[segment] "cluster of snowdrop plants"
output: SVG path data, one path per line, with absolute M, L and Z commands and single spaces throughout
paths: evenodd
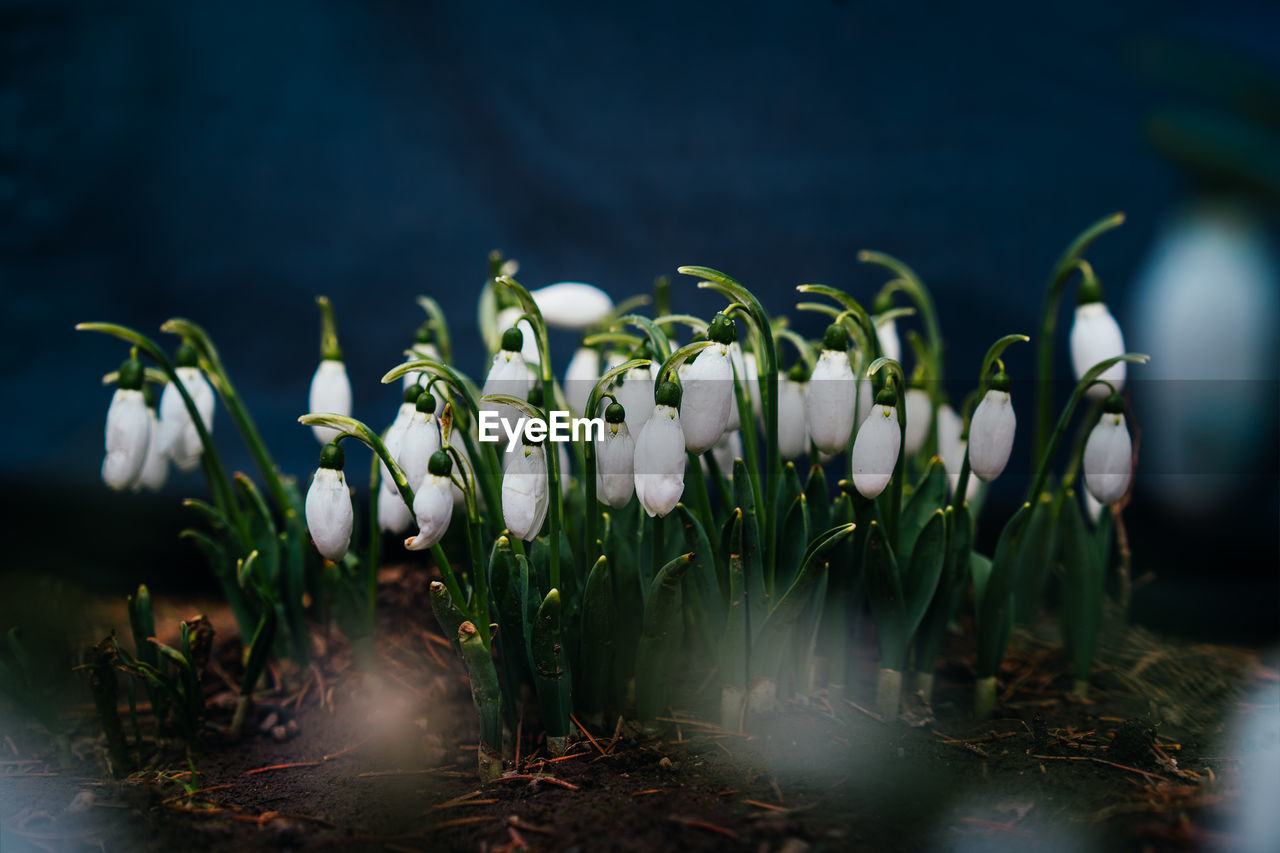
M 134 394 L 150 380 L 179 402 L 169 428 L 162 403 L 158 434 L 197 436 L 159 444 L 166 458 L 204 466 L 213 502 L 193 502 L 208 530 L 188 532 L 202 545 L 254 649 L 306 662 L 306 622 L 329 621 L 366 640 L 373 630 L 376 573 L 386 535 L 414 551 L 429 551 L 439 578 L 429 588 L 435 617 L 467 668 L 480 724 L 479 773 L 494 777 L 516 748 L 515 735 L 541 730 L 549 753 L 563 753 L 574 719 L 600 727 L 620 715 L 649 722 L 692 703 L 700 685 L 718 684 L 721 725 L 735 729 L 819 689 L 839 696 L 863 681 L 849 647 L 872 625 L 879 659 L 874 682 L 880 714 L 896 720 L 904 686 L 928 698 L 947 625 L 971 620 L 977 635 L 975 711 L 989 715 L 1012 626 L 1036 619 L 1050 578 L 1059 586 L 1064 639 L 1081 693 L 1086 692 L 1112 554 L 1113 517 L 1129 491 L 1133 461 L 1123 396 L 1124 366 L 1146 358 L 1126 351 L 1084 250 L 1123 219 L 1118 214 L 1093 224 L 1069 246 L 1049 277 L 1038 345 L 1031 488 L 987 557 L 973 549 L 986 484 L 1002 476 L 1012 453 L 1019 418 L 1005 350 L 1029 337 L 1007 334 L 990 345 L 967 398 L 947 400 L 940 322 L 928 290 L 908 265 L 878 252 L 861 252 L 859 259 L 888 278 L 867 304 L 832 286 L 802 283 L 796 311 L 821 314 L 825 329 L 811 340 L 734 278 L 705 266 L 679 268 L 691 283 L 722 295 L 726 304 L 709 319 L 671 311 L 673 284 L 659 281 L 654 317 L 641 313 L 647 295 L 615 305 L 600 289 L 570 282 L 529 292 L 495 253 L 479 299 L 478 322 L 491 359 L 474 378 L 453 362 L 447 319 L 433 299 L 419 298 L 427 317 L 401 361 L 381 378 L 401 390 L 403 401 L 383 431 L 351 416 L 351 393 L 328 304 L 323 299 L 322 362 L 312 382 L 309 413 L 299 418 L 324 446 L 306 498 L 272 464 L 211 343 L 198 326 L 174 319 L 163 327 L 185 338 L 177 367 L 153 341 L 119 326 L 84 324 L 133 343 L 108 420 L 105 480 L 115 488 L 129 487 L 150 444 L 137 436 L 150 421 Z M 242 474 L 228 481 L 210 441 L 212 386 L 253 452 L 270 501 Z M 1052 342 L 1059 303 L 1073 281 L 1079 305 L 1070 338 L 1077 384 L 1052 424 Z M 560 413 L 603 421 L 563 442 L 529 426 L 482 441 L 481 421 L 546 425 Z M 344 471 L 349 438 L 372 449 L 365 524 Z M 553 369 L 551 331 L 576 334 L 580 343 L 562 374 Z M 1073 424 L 1081 437 L 1063 446 Z M 1075 490 L 1082 469 L 1085 501 Z

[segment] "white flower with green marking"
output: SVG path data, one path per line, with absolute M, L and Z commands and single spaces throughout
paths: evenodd
M 985 482 L 994 481 L 1004 471 L 1012 450 L 1016 429 L 1016 418 L 1011 401 L 1009 377 L 1002 371 L 991 378 L 990 386 L 974 412 L 970 424 L 968 450 L 972 473 Z
M 685 442 L 680 417 L 681 390 L 674 382 L 664 382 L 656 393 L 652 413 L 635 442 L 634 464 L 636 493 L 647 515 L 664 517 L 673 509 L 683 493 L 686 462 Z
M 504 522 L 512 534 L 521 540 L 530 541 L 537 537 L 545 520 L 548 509 L 548 477 L 546 455 L 542 445 L 527 444 L 512 454 L 513 458 L 503 474 L 501 495 Z
M 841 324 L 831 324 L 824 335 L 822 350 L 811 374 L 806 400 L 806 414 L 809 434 L 817 448 L 824 453 L 834 455 L 844 450 L 851 434 L 854 422 L 857 385 L 848 359 L 848 333 Z
M 418 534 L 405 540 L 405 547 L 410 550 L 425 550 L 439 543 L 448 529 L 454 508 L 453 485 L 451 478 L 452 460 L 446 452 L 436 450 L 429 460 L 427 473 L 416 487 L 413 509 L 419 528 Z
M 870 500 L 880 495 L 891 480 L 901 447 L 901 431 L 896 410 L 896 394 L 890 389 L 886 388 L 879 393 L 873 409 L 859 429 L 854 444 L 851 457 L 851 479 L 859 493 Z
M 344 557 L 349 547 L 354 518 L 354 512 L 350 493 L 342 469 L 346 458 L 339 444 L 329 444 L 321 451 L 320 462 L 305 499 L 305 515 L 309 532 L 318 550 L 326 559 L 336 562 Z
M 1124 415 L 1124 401 L 1118 394 L 1112 393 L 1104 401 L 1103 414 L 1086 441 L 1083 458 L 1083 468 L 1087 490 L 1103 505 L 1113 504 L 1123 498 L 1130 486 L 1133 462 L 1132 443 Z

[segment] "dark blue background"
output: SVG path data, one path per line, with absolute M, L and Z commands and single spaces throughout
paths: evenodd
M 97 380 L 124 356 L 123 346 L 70 329 L 77 320 L 112 320 L 153 332 L 167 316 L 185 315 L 208 328 L 284 469 L 306 476 L 318 448 L 297 424 L 317 355 L 316 294 L 332 297 L 355 390 L 356 415 L 380 426 L 394 411 L 396 392 L 378 385 L 422 318 L 413 296 L 430 293 L 450 312 L 461 367 L 482 373 L 482 349 L 474 334 L 474 300 L 492 247 L 521 260 L 520 280 L 532 287 L 567 278 L 594 282 L 621 298 L 681 264 L 705 264 L 736 274 L 778 314 L 792 309 L 795 283 L 824 280 L 868 299 L 885 277 L 853 260 L 860 247 L 884 250 L 912 263 L 934 290 L 951 346 L 951 372 L 970 374 L 992 337 L 1034 328 L 1047 269 L 1071 235 L 1104 212 L 1126 210 L 1130 223 L 1090 252 L 1123 322 L 1129 284 L 1164 214 L 1188 195 L 1193 181 L 1157 156 L 1143 132 L 1145 116 L 1170 96 L 1142 70 L 1152 44 L 1185 38 L 1274 64 L 1280 14 L 1274 4 L 1136 3 L 723 3 L 351 3 L 300 1 L 266 3 L 4 2 L 0 121 L 0 281 L 4 281 L 6 439 L 0 446 L 0 476 L 28 496 L 28 518 L 68 531 L 172 509 L 176 496 L 203 487 L 177 476 L 161 499 L 109 495 L 97 479 L 107 390 Z M 215 429 L 230 468 L 250 467 L 222 411 Z M 717 301 L 677 284 L 677 308 L 704 312 Z M 1011 371 L 1030 376 L 1031 350 L 1011 354 Z M 82 545 L 74 559 L 105 565 L 113 558 Z

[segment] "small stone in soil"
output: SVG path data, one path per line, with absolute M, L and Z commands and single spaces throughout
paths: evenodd
M 283 742 L 289 739 L 289 733 L 286 726 L 282 725 L 275 725 L 270 730 L 270 734 L 273 739 L 280 742 Z
M 272 712 L 262 721 L 259 727 L 261 732 L 268 732 L 279 724 L 279 714 L 275 712 Z
M 87 811 L 95 805 L 96 798 L 93 792 L 81 790 L 75 795 L 65 810 L 65 814 L 79 814 Z

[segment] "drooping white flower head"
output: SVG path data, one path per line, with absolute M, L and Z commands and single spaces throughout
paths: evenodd
M 380 464 L 380 484 L 378 500 L 379 526 L 381 530 L 399 534 L 407 530 L 413 519 L 412 513 L 403 501 L 385 464 Z M 412 385 L 405 392 L 404 401 L 399 408 L 393 422 L 384 434 L 383 442 L 392 459 L 399 463 L 405 433 L 416 412 L 416 401 L 423 392 L 421 386 Z
M 561 329 L 581 331 L 604 320 L 613 310 L 615 304 L 606 292 L 592 285 L 576 282 L 560 282 L 530 292 L 548 327 Z
M 713 448 L 709 457 L 713 458 L 720 473 L 728 482 L 732 483 L 735 460 L 745 457 L 740 431 L 726 431 Z M 705 455 L 701 458 L 704 476 L 708 477 L 712 476 L 712 469 L 707 460 L 709 456 Z
M 144 380 L 144 370 L 141 363 L 131 358 L 120 365 L 118 386 L 108 409 L 104 436 L 105 454 L 101 472 L 104 483 L 113 490 L 122 491 L 134 485 L 143 471 L 152 437 L 152 416 L 149 412 L 142 387 Z
M 442 447 L 438 420 L 434 417 L 435 402 L 434 395 L 424 390 L 415 403 L 415 410 L 403 434 L 398 454 L 394 457 L 402 469 L 411 488 L 416 492 L 421 481 L 427 475 L 429 463 L 432 457 Z
M 736 381 L 744 387 L 752 406 L 753 412 L 758 419 L 761 415 L 762 405 L 759 389 L 759 380 L 758 361 L 753 353 L 744 353 L 736 339 L 729 345 L 729 355 L 735 374 Z M 738 406 L 736 393 L 731 396 L 731 408 L 725 430 L 732 432 L 740 429 L 742 421 Z
M 637 368 L 627 371 L 619 382 L 615 383 L 613 393 L 626 412 L 626 423 L 631 436 L 638 436 L 653 410 L 656 367 L 651 363 L 650 368 Z M 642 354 L 636 357 L 648 357 L 647 352 L 642 350 Z
M 415 333 L 415 340 L 411 348 L 412 354 L 406 356 L 406 362 L 425 358 L 440 361 L 439 351 L 433 340 L 433 334 L 429 323 L 424 322 Z M 409 372 L 403 378 L 403 387 L 406 391 L 411 385 L 416 384 L 426 385 L 431 377 L 423 373 Z M 443 399 L 438 403 L 443 406 Z
M 132 487 L 134 491 L 149 490 L 158 493 L 164 486 L 168 478 L 169 458 L 161 446 L 158 415 L 152 405 L 148 405 L 147 411 L 150 427 L 150 437 L 143 466 L 138 478 Z
M 1105 359 L 1124 354 L 1126 350 L 1122 332 L 1117 322 L 1102 299 L 1102 287 L 1093 276 L 1089 274 L 1079 286 L 1074 321 L 1069 335 L 1072 364 L 1077 381 L 1092 367 Z M 1119 362 L 1106 369 L 1099 378 L 1111 383 L 1118 390 L 1122 389 L 1126 376 L 1126 363 Z M 1088 390 L 1089 395 L 1100 398 L 1108 394 L 1106 385 L 1092 385 Z
M 646 422 L 635 442 L 634 465 L 636 494 L 649 517 L 664 517 L 676 506 L 683 492 L 686 461 L 685 443 L 680 416 L 681 392 L 678 385 L 670 381 L 662 383 L 657 390 L 651 416 Z
M 596 445 L 596 483 L 598 501 L 619 510 L 630 502 L 635 487 L 634 467 L 635 444 L 626 426 L 623 406 L 612 402 L 606 409 L 605 416 L 606 424 L 603 441 Z
M 433 547 L 443 538 L 451 520 L 454 506 L 452 491 L 454 486 L 451 480 L 452 460 L 446 452 L 435 451 L 428 462 L 428 471 L 416 487 L 413 508 L 419 528 L 418 534 L 405 540 L 405 547 L 410 550 L 423 550 Z
M 1103 506 L 1092 494 L 1087 487 L 1081 491 L 1084 509 L 1087 517 L 1092 525 L 1096 526 L 1100 519 Z
M 974 475 L 986 482 L 992 482 L 1001 474 L 1006 466 L 1012 450 L 1016 428 L 1016 418 L 1011 401 L 1009 378 L 1003 371 L 992 377 L 988 388 L 973 414 L 970 424 L 968 448 L 971 469 Z
M 171 383 L 165 387 L 160 400 L 159 415 L 162 446 L 181 472 L 189 472 L 198 467 L 203 447 L 198 433 L 178 389 Z M 179 347 L 175 357 L 177 377 L 192 398 L 207 432 L 212 433 L 214 407 L 214 392 L 198 366 L 198 357 L 195 348 L 185 342 Z
M 309 531 L 318 551 L 327 559 L 336 562 L 344 557 L 349 547 L 354 518 L 354 511 L 350 493 L 343 474 L 344 453 L 338 444 L 329 444 L 322 448 L 319 465 L 306 496 L 304 509 Z
M 928 392 L 923 388 L 908 388 L 905 397 L 906 428 L 905 449 L 908 455 L 914 455 L 921 450 L 928 435 L 932 416 L 931 401 Z
M 1120 500 L 1128 490 L 1132 474 L 1132 443 L 1125 419 L 1123 399 L 1117 394 L 1112 393 L 1104 401 L 1103 414 L 1086 441 L 1083 458 L 1083 468 L 1086 487 L 1101 504 L 1110 505 Z
M 589 395 L 601 376 L 599 352 L 593 347 L 579 346 L 567 365 L 564 380 L 564 391 L 567 402 L 575 413 L 587 417 L 593 417 L 596 413 L 586 413 Z
M 778 388 L 778 433 L 779 451 L 783 459 L 793 459 L 808 452 L 809 438 L 805 410 L 808 385 L 803 363 L 798 363 L 788 375 L 779 373 Z
M 897 361 L 901 361 L 901 344 L 896 325 L 896 319 L 890 319 L 876 322 L 875 327 L 878 343 L 883 356 Z
M 309 396 L 309 411 L 350 416 L 352 409 L 352 390 L 345 366 L 341 360 L 323 359 L 313 375 Z M 322 445 L 330 443 L 341 431 L 330 427 L 312 425 L 313 434 Z
M 548 475 L 545 451 L 542 445 L 524 444 L 507 467 L 502 480 L 502 506 L 504 522 L 513 535 L 524 541 L 531 541 L 538 535 L 546 518 L 548 507 Z
M 734 377 L 730 351 L 737 334 L 734 322 L 722 313 L 717 313 L 708 328 L 708 337 L 713 344 L 699 352 L 683 374 L 683 404 L 679 412 L 687 451 L 700 454 L 712 448 L 726 429 L 730 417 L 734 396 Z
M 820 356 L 811 374 L 806 400 L 806 412 L 809 434 L 818 449 L 827 454 L 837 454 L 845 449 L 854 424 L 856 384 L 848 355 L 848 334 L 841 324 L 831 324 L 826 331 Z
M 901 432 L 896 407 L 896 394 L 887 387 L 879 393 L 873 411 L 859 428 L 854 444 L 851 457 L 851 478 L 857 491 L 868 499 L 874 499 L 884 490 L 891 480 L 901 446 Z
M 519 351 L 526 366 L 526 372 L 532 372 L 535 366 L 540 365 L 540 356 L 537 345 L 537 341 L 533 327 L 527 319 L 520 319 L 523 313 L 523 309 L 516 307 L 509 307 L 498 312 L 497 318 L 497 327 L 501 330 L 509 330 L 516 327 L 521 333 L 522 337 Z M 501 349 L 508 349 L 505 345 Z
M 856 425 L 861 426 L 871 414 L 875 407 L 875 391 L 871 379 L 864 373 L 857 383 L 856 412 Z M 867 366 L 862 363 L 862 367 Z
M 936 429 L 939 455 L 942 459 L 948 476 L 949 494 L 954 492 L 959 483 L 960 473 L 967 448 L 967 442 L 963 436 L 963 421 L 950 405 L 945 404 L 938 409 Z M 965 501 L 971 501 L 976 498 L 981 487 L 981 480 L 970 475 L 966 488 Z
M 517 328 L 509 328 L 502 334 L 502 348 L 495 354 L 481 391 L 481 397 L 493 394 L 505 394 L 525 401 L 533 384 L 529 369 L 520 351 L 527 337 Z M 509 421 L 513 429 L 521 414 L 513 407 L 501 404 L 481 403 L 481 412 L 490 411 L 495 412 L 499 418 Z

